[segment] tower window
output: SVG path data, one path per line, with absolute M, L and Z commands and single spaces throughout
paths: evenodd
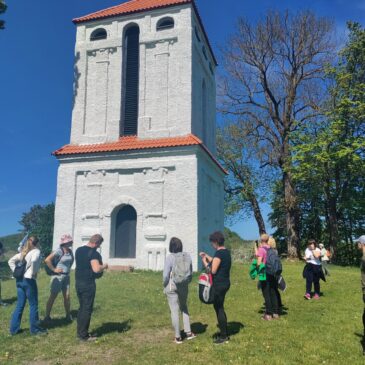
M 92 32 L 90 37 L 90 41 L 101 40 L 101 39 L 105 39 L 107 38 L 107 34 L 106 30 L 102 28 L 98 28 Z
M 209 68 L 212 75 L 214 75 L 214 71 L 211 63 L 209 61 Z
M 206 51 L 206 49 L 203 45 L 202 50 L 203 54 L 206 60 L 208 59 Z
M 124 64 L 123 71 L 123 88 L 122 92 L 123 108 L 123 114 L 121 130 L 121 135 L 137 135 L 138 119 L 138 105 L 139 97 L 138 93 L 139 85 L 139 28 L 136 24 L 127 29 L 124 36 L 123 55 L 123 60 Z
M 174 19 L 170 17 L 165 17 L 167 18 L 163 18 L 158 21 L 156 29 L 157 31 L 172 28 L 174 28 Z
M 197 27 L 194 28 L 195 32 L 195 35 L 198 41 L 200 42 L 201 41 Z

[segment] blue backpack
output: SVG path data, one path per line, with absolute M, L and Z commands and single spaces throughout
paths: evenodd
M 271 248 L 267 249 L 265 247 L 266 253 L 267 251 L 266 268 L 266 273 L 273 276 L 277 278 L 281 275 L 282 271 L 282 266 L 280 258 L 278 255 L 277 251 Z

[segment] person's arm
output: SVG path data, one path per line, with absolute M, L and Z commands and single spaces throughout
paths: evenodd
M 168 255 L 170 256 L 167 256 L 164 267 L 163 276 L 163 285 L 165 288 L 168 284 L 170 279 L 170 274 L 172 270 L 172 255 Z
M 102 272 L 106 269 L 108 268 L 108 264 L 100 264 L 98 259 L 92 259 L 90 262 L 93 272 L 97 274 Z
M 208 265 L 212 262 L 213 258 L 204 252 L 200 252 L 199 254 L 200 258 L 201 256 L 202 262 L 205 268 L 207 268 Z
M 256 266 L 259 267 L 261 265 L 262 261 L 262 257 L 260 256 L 257 257 L 257 262 Z
M 316 258 L 320 258 L 321 254 L 320 250 L 318 249 L 316 249 L 312 251 L 314 257 Z
M 58 274 L 63 272 L 64 271 L 60 268 L 57 268 L 53 266 L 52 262 L 54 257 L 59 255 L 55 253 L 57 252 L 52 252 L 45 260 L 46 265 L 50 268 L 49 269 Z
M 20 254 L 17 254 L 15 255 L 8 260 L 8 264 L 12 272 L 14 272 L 16 265 L 16 264 L 20 259 Z
M 211 271 L 213 275 L 217 273 L 218 270 L 221 263 L 221 259 L 218 257 L 214 257 L 212 261 Z

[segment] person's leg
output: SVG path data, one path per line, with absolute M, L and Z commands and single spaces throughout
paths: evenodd
M 51 311 L 54 303 L 61 289 L 60 284 L 60 283 L 57 276 L 52 276 L 50 286 L 50 296 L 47 302 L 46 307 L 46 311 L 45 320 L 49 320 L 50 318 Z
M 26 298 L 25 289 L 23 284 L 23 280 L 19 280 L 16 284 L 17 290 L 17 304 L 15 309 L 12 315 L 10 325 L 10 333 L 13 335 L 19 332 L 23 312 L 26 302 Z
M 70 306 L 70 280 L 69 275 L 68 275 L 64 277 L 62 281 L 62 291 L 64 300 L 64 304 L 66 319 L 70 320 L 71 319 Z
M 177 292 L 173 291 L 170 291 L 166 293 L 166 294 L 170 310 L 172 326 L 173 326 L 175 335 L 175 338 L 180 338 L 181 336 L 180 329 L 179 314 L 180 308 L 179 304 L 179 300 Z
M 311 267 L 309 267 L 307 271 L 306 278 L 306 295 L 310 295 L 311 294 L 313 279 L 313 271 Z
M 190 319 L 187 305 L 188 291 L 188 285 L 184 285 L 180 287 L 179 287 L 177 292 L 178 296 L 179 304 L 179 308 L 182 313 L 183 320 L 184 332 L 187 334 L 191 333 Z
M 47 302 L 46 307 L 46 312 L 45 319 L 49 319 L 50 317 L 51 312 L 54 302 L 58 295 L 58 293 L 51 293 Z
M 36 280 L 32 279 L 24 279 L 27 283 L 26 290 L 26 295 L 29 303 L 30 315 L 30 331 L 32 334 L 36 333 L 40 331 L 39 322 L 38 301 L 38 290 Z
M 224 304 L 225 296 L 229 288 L 216 286 L 215 289 L 214 301 L 213 305 L 216 312 L 217 319 L 220 330 L 220 337 L 223 338 L 227 338 L 228 336 L 227 325 L 227 317 L 224 308 Z
M 278 289 L 277 282 L 276 278 L 270 275 L 268 275 L 269 295 L 270 296 L 271 308 L 273 315 L 276 316 L 279 314 L 278 297 Z
M 320 265 L 316 265 L 313 276 L 314 289 L 316 298 L 318 298 L 320 294 L 320 272 L 322 269 Z
M 261 281 L 261 285 L 262 293 L 264 298 L 265 304 L 265 315 L 267 315 L 271 316 L 273 314 L 272 301 L 271 303 L 270 288 L 269 281 L 267 280 L 265 281 Z
M 77 320 L 77 334 L 80 339 L 87 339 L 89 336 L 89 329 L 95 296 L 96 288 L 95 284 L 89 286 L 83 287 L 77 287 L 77 294 L 79 299 L 80 305 Z

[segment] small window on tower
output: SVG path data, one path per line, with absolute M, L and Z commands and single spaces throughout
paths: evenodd
M 196 26 L 195 29 L 195 35 L 198 41 L 200 42 L 201 40 L 199 34 L 199 32 Z
M 163 18 L 158 21 L 156 29 L 158 30 L 156 31 L 172 28 L 174 28 L 174 19 L 170 17 L 166 17 L 168 18 Z
M 206 51 L 206 49 L 203 45 L 202 50 L 203 54 L 205 59 L 207 60 L 208 59 Z
M 106 30 L 102 28 L 98 28 L 92 32 L 90 37 L 90 41 L 101 40 L 101 39 L 105 39 L 107 38 L 107 34 Z

